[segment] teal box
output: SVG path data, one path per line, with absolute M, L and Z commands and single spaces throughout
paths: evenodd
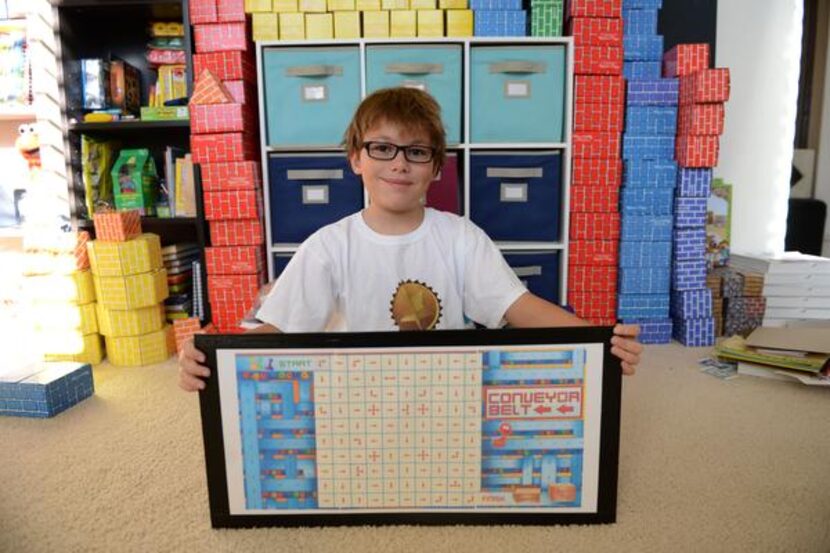
M 456 44 L 412 45 L 371 45 L 366 47 L 366 72 L 367 94 L 382 88 L 405 86 L 422 89 L 431 94 L 441 106 L 442 118 L 445 127 L 448 144 L 461 144 L 462 100 L 462 46 Z
M 531 46 L 476 46 L 471 48 L 470 87 L 470 141 L 474 143 L 529 143 L 538 142 L 557 143 L 563 141 L 566 78 L 565 69 L 565 47 L 561 45 L 537 45 Z
M 358 46 L 343 47 L 270 47 L 263 50 L 264 93 L 267 145 L 272 147 L 295 146 L 337 146 L 341 145 L 346 128 L 360 100 L 360 55 Z

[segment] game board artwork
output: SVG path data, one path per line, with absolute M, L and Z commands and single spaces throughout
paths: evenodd
M 597 513 L 600 509 L 600 452 L 603 386 L 608 386 L 605 344 L 597 343 L 394 346 L 339 348 L 224 348 L 216 350 L 225 485 L 220 494 L 232 526 L 267 523 L 300 524 L 304 515 L 326 515 L 325 521 L 343 525 L 336 515 L 367 515 L 363 522 L 385 522 L 377 516 L 407 514 L 460 515 L 463 523 L 465 514 L 499 515 L 520 513 L 574 515 Z M 211 455 L 206 432 L 209 482 L 211 478 Z M 211 488 L 211 511 L 217 491 Z M 436 523 L 438 518 L 416 522 Z M 203 396 L 203 427 L 206 402 Z M 613 482 L 616 488 L 616 457 Z

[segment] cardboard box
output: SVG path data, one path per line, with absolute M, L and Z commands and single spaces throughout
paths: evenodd
M 621 76 L 585 75 L 577 75 L 574 79 L 574 95 L 576 103 L 624 104 L 625 96 L 625 79 Z
M 417 37 L 440 37 L 444 36 L 444 11 L 440 10 L 417 10 Z
M 709 67 L 709 59 L 710 55 L 708 43 L 699 43 L 695 44 L 678 44 L 663 54 L 663 77 L 676 77 L 694 73 Z
M 272 11 L 275 13 L 296 13 L 300 12 L 298 0 L 273 0 Z
M 620 134 L 617 132 L 574 132 L 572 136 L 574 158 L 589 158 L 614 159 L 620 157 Z
M 327 0 L 299 0 L 299 11 L 305 13 L 326 13 L 327 9 Z
M 355 0 L 355 9 L 358 11 L 377 11 L 381 10 L 381 0 Z
M 209 227 L 211 239 L 211 243 L 215 246 L 258 245 L 262 245 L 265 239 L 262 223 L 259 219 L 248 219 L 244 220 L 221 220 L 209 221 Z
M 572 159 L 572 169 L 571 182 L 572 186 L 584 186 L 593 185 L 605 187 L 612 186 L 620 186 L 622 181 L 623 167 L 622 160 L 618 158 L 597 159 L 595 158 Z
M 0 376 L 0 415 L 5 415 L 38 418 L 52 417 L 94 394 L 94 384 L 91 366 L 87 364 L 73 363 L 36 363 L 25 367 L 20 370 Z
M 706 69 L 687 75 L 679 77 L 679 104 L 684 105 L 695 103 L 722 103 L 728 101 L 730 94 L 730 74 L 728 68 L 716 68 L 712 69 Z
M 412 10 L 398 10 L 390 12 L 390 37 L 404 38 L 416 36 L 416 11 Z
M 104 348 L 102 339 L 100 334 L 94 333 L 83 335 L 79 333 L 58 333 L 52 331 L 37 333 L 38 339 L 41 343 L 47 344 L 44 348 L 44 361 L 51 362 L 71 362 L 97 364 L 101 363 L 104 357 Z
M 248 307 L 252 306 L 257 296 L 259 289 L 265 282 L 265 277 L 264 273 L 259 273 L 255 274 L 233 275 L 208 275 L 208 295 L 211 306 L 218 304 L 233 302 L 247 303 Z
M 221 333 L 240 333 L 244 331 L 240 325 L 251 305 L 247 302 L 226 301 L 224 302 L 211 303 L 211 307 L 213 323 Z
M 238 190 L 204 193 L 204 217 L 210 221 L 221 219 L 259 219 L 262 212 L 262 202 L 261 191 L 257 190 Z
M 334 38 L 333 19 L 333 14 L 329 13 L 307 13 L 305 16 L 306 38 L 309 40 L 325 40 Z
M 623 19 L 617 18 L 573 17 L 568 21 L 568 34 L 574 37 L 574 44 L 578 46 L 592 45 L 597 46 L 609 46 L 618 47 L 622 46 L 623 40 Z
M 602 187 L 596 186 L 580 186 L 571 188 L 571 196 L 570 209 L 572 213 L 581 212 L 586 213 L 590 212 L 595 213 L 619 212 L 619 187 L 615 186 Z
M 252 49 L 247 38 L 247 22 L 235 22 L 233 23 L 222 23 L 198 25 L 194 27 L 194 40 L 196 51 L 200 53 L 235 51 L 248 51 Z
M 363 32 L 363 36 L 367 38 L 388 38 L 390 31 L 389 11 L 362 11 Z
M 303 40 L 306 38 L 305 17 L 303 13 L 279 13 L 279 17 L 280 35 L 282 40 Z
M 23 318 L 29 321 L 31 327 L 38 331 L 68 331 L 75 332 L 85 335 L 99 332 L 96 313 L 96 302 L 80 304 L 57 302 L 32 302 L 24 312 Z
M 141 218 L 139 210 L 123 210 L 125 211 L 96 212 L 93 217 L 96 239 L 104 241 L 124 241 L 132 239 L 141 234 Z
M 465 10 L 469 8 L 468 1 L 466 0 L 438 0 L 438 8 L 442 10 L 448 10 L 452 9 L 459 10 Z
M 210 192 L 234 190 L 246 190 L 257 189 L 261 187 L 260 166 L 256 161 L 244 161 L 242 162 L 212 163 L 206 163 L 201 166 L 202 187 L 205 192 Z
M 576 291 L 593 291 L 605 293 L 616 293 L 617 289 L 617 283 L 618 267 L 610 265 L 601 266 L 581 265 L 572 265 L 568 267 L 568 277 L 569 287 Z
M 601 104 L 597 103 L 584 103 L 577 101 L 574 105 L 574 125 L 573 130 L 576 132 L 621 132 L 623 128 L 624 113 L 625 111 L 624 104 L 620 103 Z
M 67 302 L 81 305 L 94 302 L 96 298 L 91 270 L 83 270 L 64 275 L 60 274 L 29 276 L 24 279 L 22 287 L 23 297 L 29 301 L 44 301 Z
M 198 25 L 212 23 L 216 23 L 218 20 L 218 11 L 217 0 L 189 0 L 188 7 L 190 22 L 193 25 Z
M 140 214 L 155 215 L 155 207 L 158 184 L 158 175 L 155 163 L 148 149 L 125 149 L 120 151 L 118 158 L 111 170 L 111 174 L 113 185 L 113 192 L 116 209 L 121 210 L 128 210 L 137 209 Z
M 115 366 L 141 366 L 159 363 L 167 360 L 175 350 L 175 344 L 171 326 L 167 324 L 164 328 L 145 334 L 137 336 L 115 337 L 105 337 L 109 362 Z
M 277 13 L 270 12 L 268 13 L 256 13 L 252 14 L 252 37 L 254 41 L 266 41 L 279 39 L 279 21 Z
M 256 75 L 255 66 L 251 52 L 235 51 L 229 52 L 198 53 L 193 55 L 193 63 L 194 75 L 200 75 L 204 70 L 208 70 L 222 81 L 233 80 L 256 81 Z
M 256 139 L 253 133 L 247 132 L 234 132 L 230 133 L 191 135 L 192 163 L 213 163 L 254 160 L 258 159 Z
M 111 309 L 135 309 L 160 303 L 169 296 L 167 281 L 167 273 L 165 269 L 160 269 L 152 272 L 126 276 L 93 276 L 93 281 L 98 302 L 104 307 Z
M 250 14 L 265 12 L 272 12 L 272 0 L 244 0 L 244 8 L 246 13 L 252 13 Z
M 572 287 L 568 294 L 568 304 L 573 307 L 576 314 L 581 318 L 594 319 L 599 319 L 614 318 L 616 313 L 616 294 L 612 293 L 595 292 L 577 291 Z
M 572 213 L 570 220 L 570 240 L 615 240 L 620 238 L 620 217 L 618 213 Z
M 464 37 L 473 36 L 474 22 L 474 17 L 473 10 L 448 10 L 445 12 L 446 18 L 446 36 L 451 37 Z
M 188 106 L 159 106 L 157 107 L 143 106 L 140 109 L 140 118 L 144 121 L 149 121 L 186 120 L 190 118 Z
M 622 47 L 599 46 L 575 46 L 574 51 L 574 71 L 576 75 L 621 75 L 623 68 L 623 51 Z
M 622 0 L 570 0 L 566 5 L 566 16 L 571 18 L 578 17 L 613 18 L 622 18 Z
M 328 11 L 332 12 L 345 11 L 355 11 L 355 0 L 327 0 L 327 7 Z
M 619 243 L 614 240 L 571 240 L 569 244 L 569 265 L 617 266 L 619 261 Z
M 233 132 L 252 131 L 257 125 L 256 112 L 250 104 L 228 103 L 224 104 L 215 104 L 195 105 L 191 106 L 192 115 L 191 122 L 191 133 L 196 134 L 224 133 Z
M 184 342 L 201 331 L 201 323 L 199 319 L 195 317 L 191 317 L 173 321 L 173 331 L 176 349 L 177 352 L 181 352 Z
M 106 242 L 98 240 L 94 240 L 88 243 L 88 249 L 93 274 L 103 276 L 118 276 L 149 272 L 163 267 L 159 235 L 146 233 L 126 242 Z
M 246 4 L 245 0 L 217 0 L 217 19 L 221 22 L 244 22 L 246 15 Z
M 101 335 L 112 337 L 131 336 L 144 334 L 163 328 L 165 321 L 165 310 L 163 304 L 159 303 L 136 309 L 109 309 L 100 304 L 96 304 L 96 311 Z
M 205 249 L 205 258 L 207 274 L 254 274 L 263 271 L 265 264 L 264 252 L 262 246 L 237 246 L 233 247 L 209 247 Z
M 684 167 L 714 167 L 718 164 L 719 148 L 719 136 L 702 136 L 682 135 L 677 137 L 676 142 L 676 156 L 679 166 Z
M 722 135 L 724 130 L 725 108 L 723 103 L 712 103 L 710 104 L 691 104 L 681 107 L 678 114 L 678 122 L 677 135 Z
M 342 39 L 353 39 L 361 37 L 361 31 L 360 12 L 356 11 L 338 11 L 334 13 L 334 30 L 335 38 Z

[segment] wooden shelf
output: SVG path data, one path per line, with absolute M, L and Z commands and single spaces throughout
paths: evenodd
M 70 124 L 69 129 L 72 132 L 118 131 L 144 131 L 154 129 L 189 129 L 190 125 L 190 120 L 143 121 L 141 120 L 128 120 L 126 121 L 98 122 L 90 123 L 78 123 Z

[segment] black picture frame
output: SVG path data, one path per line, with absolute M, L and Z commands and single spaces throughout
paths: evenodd
M 206 335 L 196 335 L 195 346 L 206 354 L 206 365 L 212 370 L 205 389 L 199 393 L 211 522 L 214 528 L 323 526 L 408 524 L 417 525 L 479 525 L 502 524 L 533 525 L 614 523 L 616 518 L 621 392 L 622 383 L 620 361 L 610 353 L 611 327 L 576 327 L 541 329 L 459 330 L 420 332 Z M 217 353 L 223 359 L 232 350 L 240 350 L 246 355 L 278 355 L 280 350 L 336 350 L 343 355 L 357 349 L 404 348 L 415 353 L 441 347 L 496 349 L 539 346 L 566 346 L 592 351 L 593 365 L 585 366 L 584 374 L 593 369 L 601 350 L 601 390 L 586 390 L 583 381 L 581 402 L 594 394 L 601 408 L 591 423 L 599 427 L 598 447 L 597 473 L 593 508 L 588 512 L 550 508 L 532 511 L 520 507 L 493 509 L 478 507 L 465 508 L 355 509 L 316 509 L 305 512 L 284 512 L 276 508 L 263 513 L 232 512 L 229 501 L 229 476 L 226 455 L 219 371 L 225 371 L 224 379 L 241 377 L 227 366 L 217 367 Z M 238 410 L 239 395 L 234 395 L 225 401 L 235 402 Z

